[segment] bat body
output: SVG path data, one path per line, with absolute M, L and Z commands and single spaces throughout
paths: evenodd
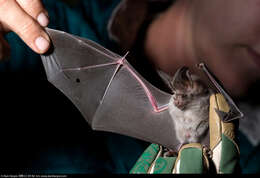
M 191 75 L 187 67 L 183 67 L 177 71 L 170 84 L 174 93 L 169 103 L 169 111 L 172 118 L 175 124 L 175 129 L 177 138 L 182 144 L 189 143 L 200 143 L 208 130 L 209 120 L 209 99 L 212 92 L 208 87 L 204 85 L 200 79 L 196 75 Z
M 189 100 L 185 107 L 185 109 L 181 109 L 173 103 L 176 103 L 176 100 L 172 97 L 169 104 L 169 111 L 175 124 L 175 127 L 176 135 L 178 139 L 182 144 L 189 143 L 200 143 L 208 130 L 209 120 L 208 121 L 209 113 L 209 99 L 210 95 L 207 95 L 198 97 L 190 98 L 184 98 L 188 100 Z
M 184 144 L 191 143 L 200 143 L 206 137 L 208 133 L 209 123 L 209 99 L 213 91 L 202 82 L 198 76 L 191 75 L 187 67 L 181 67 L 175 74 L 173 78 L 166 74 L 161 71 L 158 71 L 159 74 L 172 90 L 173 94 L 170 100 L 168 108 L 170 114 L 175 124 L 175 128 L 176 136 L 180 143 Z M 175 153 L 172 149 L 165 148 L 164 155 L 166 157 L 175 155 Z

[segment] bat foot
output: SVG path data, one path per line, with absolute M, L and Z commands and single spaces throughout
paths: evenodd
M 164 147 L 163 157 L 177 157 L 178 155 L 179 154 L 171 149 L 165 148 Z

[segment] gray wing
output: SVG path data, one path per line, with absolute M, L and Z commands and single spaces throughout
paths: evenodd
M 180 144 L 177 140 L 175 133 L 174 123 L 169 114 L 167 106 L 170 99 L 171 95 L 160 90 L 152 85 L 147 81 L 122 57 L 89 40 L 85 39 L 63 32 L 46 28 L 49 34 L 53 44 L 52 50 L 48 53 L 41 56 L 48 80 L 68 97 L 79 110 L 88 123 L 91 125 L 92 129 L 113 132 L 144 140 L 153 143 L 157 143 L 172 149 L 176 149 Z

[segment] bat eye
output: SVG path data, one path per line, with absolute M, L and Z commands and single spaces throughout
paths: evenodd
M 80 79 L 78 77 L 76 80 L 77 83 L 80 83 Z

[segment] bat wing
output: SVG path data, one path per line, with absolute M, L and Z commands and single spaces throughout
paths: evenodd
M 225 122 L 229 122 L 233 120 L 239 119 L 244 117 L 244 115 L 240 110 L 227 92 L 224 88 L 221 83 L 216 77 L 208 68 L 205 63 L 201 63 L 199 64 L 198 65 L 199 69 L 200 69 L 205 73 L 203 74 L 207 77 L 208 81 L 211 85 L 210 87 L 215 90 L 217 91 L 215 92 L 221 93 L 225 98 L 230 108 L 228 113 L 223 112 L 219 110 L 216 110 L 217 113 L 224 123 Z
M 47 76 L 48 80 L 68 97 L 79 110 L 83 116 L 93 129 L 118 133 L 150 142 L 160 144 L 169 148 L 176 149 L 180 144 L 177 139 L 175 133 L 174 123 L 169 114 L 167 105 L 170 99 L 171 95 L 160 90 L 152 85 L 147 81 L 129 64 L 125 58 L 114 53 L 106 49 L 92 41 L 85 39 L 63 32 L 46 28 L 50 36 L 53 46 L 50 52 L 41 56 Z

